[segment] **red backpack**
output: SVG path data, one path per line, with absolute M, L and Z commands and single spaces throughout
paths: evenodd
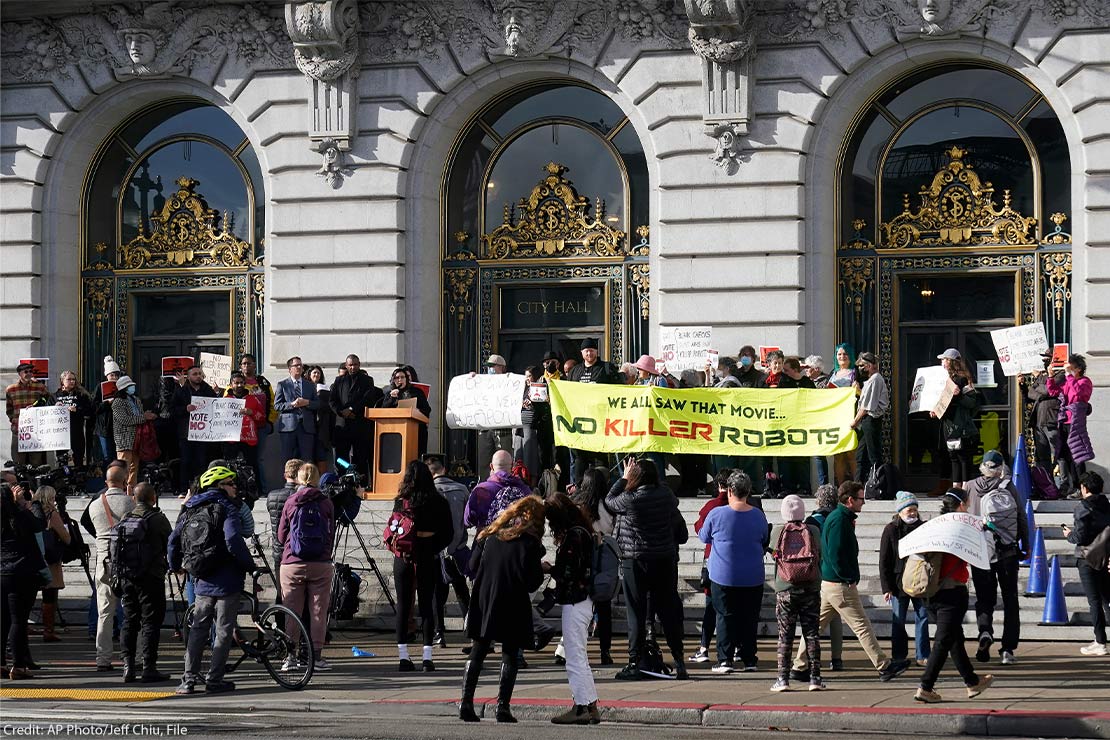
M 416 538 L 415 525 L 411 509 L 406 505 L 403 509 L 392 513 L 383 532 L 383 541 L 390 552 L 396 557 L 406 561 L 412 561 Z
M 800 585 L 817 581 L 819 577 L 819 565 L 814 546 L 812 533 L 807 525 L 801 522 L 789 522 L 784 525 L 775 549 L 774 557 L 777 564 L 777 576 L 785 582 L 794 585 Z

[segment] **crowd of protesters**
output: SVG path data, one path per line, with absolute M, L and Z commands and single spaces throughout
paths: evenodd
M 889 653 L 880 643 L 863 605 L 856 520 L 868 499 L 864 483 L 883 459 L 881 440 L 891 395 L 875 354 L 836 347 L 837 368 L 828 374 L 820 357 L 767 356 L 765 372 L 750 345 L 706 370 L 672 377 L 647 354 L 623 370 L 599 357 L 596 340 L 585 340 L 573 365 L 552 353 L 526 372 L 530 386 L 564 378 L 574 382 L 732 388 L 855 388 L 858 447 L 853 455 L 817 460 L 816 508 L 807 515 L 810 461 L 719 455 L 640 455 L 616 463 L 598 452 L 556 447 L 547 402 L 525 393 L 526 426 L 521 431 L 491 430 L 479 436 L 480 469 L 490 473 L 470 491 L 449 477 L 443 456 L 427 454 L 427 429 L 420 437 L 421 459 L 408 464 L 393 509 L 411 519 L 416 544 L 394 558 L 398 671 L 417 670 L 408 650 L 411 614 L 419 615 L 423 672 L 434 671 L 433 648 L 443 643 L 444 605 L 452 585 L 465 615 L 469 644 L 459 718 L 477 722 L 474 700 L 484 661 L 496 645 L 500 650 L 496 721 L 516 722 L 509 707 L 525 650 L 541 649 L 554 636 L 531 599 L 547 577 L 562 614 L 560 660 L 566 667 L 573 705 L 551 721 L 562 724 L 593 724 L 601 721 L 585 643 L 595 619 L 603 664 L 611 664 L 612 598 L 597 598 L 597 551 L 615 541 L 628 624 L 628 662 L 614 676 L 621 681 L 658 675 L 688 679 L 677 562 L 689 532 L 666 476 L 668 465 L 678 470 L 679 493 L 700 493 L 710 472 L 716 495 L 703 509 L 694 530 L 705 547 L 703 637 L 691 660 L 706 663 L 715 637 L 714 674 L 759 670 L 757 631 L 764 590 L 774 590 L 778 635 L 774 690 L 824 690 L 821 632 L 831 629 L 832 671 L 844 668 L 838 638 L 845 624 L 860 642 L 881 682 L 898 678 L 916 662 L 923 670 L 914 699 L 940 702 L 935 680 L 950 655 L 972 699 L 991 687 L 993 675 L 976 673 L 964 647 L 963 618 L 969 607 L 968 582 L 976 585 L 977 663 L 991 661 L 994 611 L 1000 591 L 1005 624 L 998 653 L 1003 666 L 1016 663 L 1021 631 L 1016 599 L 1017 564 L 1031 549 L 1028 525 L 1003 454 L 989 449 L 973 478 L 974 419 L 981 401 L 959 352 L 948 350 L 939 357 L 959 391 L 940 424 L 950 455 L 953 486 L 941 497 L 940 512 L 970 512 L 992 536 L 992 566 L 981 570 L 948 553 L 939 562 L 939 587 L 925 598 L 904 592 L 897 542 L 923 524 L 920 501 L 910 491 L 898 491 L 895 516 L 884 531 L 878 559 L 882 595 L 892 608 Z M 409 402 L 426 415 L 431 411 L 413 367 L 396 368 L 386 389 L 377 389 L 355 355 L 348 356 L 335 383 L 326 385 L 323 369 L 290 357 L 287 377 L 273 385 L 256 371 L 254 358 L 247 354 L 225 390 L 210 386 L 197 365 L 165 380 L 152 408 L 144 408 L 132 379 L 107 357 L 104 376 L 116 384 L 112 399 L 90 398 L 66 371 L 53 395 L 23 364 L 5 399 L 14 430 L 21 407 L 57 403 L 74 413 L 73 456 L 105 459 L 105 491 L 90 501 L 83 524 L 96 539 L 96 668 L 114 671 L 112 621 L 121 599 L 124 613 L 120 652 L 124 682 L 169 680 L 158 668 L 158 637 L 166 606 L 166 570 L 188 572 L 196 609 L 178 694 L 191 694 L 202 679 L 209 694 L 235 689 L 224 673 L 245 575 L 258 566 L 243 540 L 253 532 L 253 515 L 238 489 L 238 474 L 223 458 L 239 457 L 258 470 L 257 443 L 267 435 L 279 434 L 286 483 L 267 495 L 280 596 L 296 612 L 304 611 L 317 671 L 330 668 L 323 656 L 338 511 L 321 491 L 328 468 L 342 458 L 364 474 L 372 465 L 366 408 Z M 1075 525 L 1064 532 L 1077 549 L 1080 577 L 1090 602 L 1095 638 L 1083 655 L 1107 655 L 1105 610 L 1110 609 L 1110 573 L 1087 566 L 1085 551 L 1110 525 L 1110 510 L 1100 476 L 1083 468 L 1092 455 L 1085 431 L 1091 389 L 1083 356 L 1072 355 L 1063 373 L 1024 380 L 1036 405 L 1056 403 L 1057 420 L 1050 430 L 1042 406 L 1034 406 L 1036 440 L 1051 445 L 1047 460 L 1060 468 L 1066 493 L 1077 497 Z M 3 487 L 2 556 L 5 669 L 13 680 L 34 675 L 26 622 L 41 589 L 45 623 L 64 585 L 56 552 L 72 533 L 59 516 L 50 490 L 27 491 L 9 470 Z M 180 489 L 193 484 L 175 525 L 165 519 L 152 486 L 138 483 L 142 429 L 149 421 L 163 450 L 178 454 Z M 187 439 L 193 397 L 244 397 L 242 439 L 220 447 Z M 208 517 L 221 544 L 212 560 L 201 563 L 188 522 Z M 109 552 L 122 529 L 140 532 L 135 566 Z M 778 521 L 770 521 L 762 506 L 766 497 L 782 497 Z M 654 638 L 657 619 L 672 662 L 664 664 Z M 912 605 L 915 631 L 912 660 L 904 624 Z M 12 444 L 13 460 L 26 465 L 38 461 Z M 551 563 L 542 539 L 549 526 L 556 553 Z M 211 655 L 203 678 L 200 661 L 211 631 Z M 491 355 L 489 372 L 505 372 L 505 358 Z M 304 528 L 322 522 L 319 538 L 306 536 Z

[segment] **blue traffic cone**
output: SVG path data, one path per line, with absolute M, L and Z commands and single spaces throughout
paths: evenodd
M 1029 573 L 1027 588 L 1024 595 L 1028 597 L 1041 597 L 1045 596 L 1047 585 L 1047 563 L 1043 529 L 1037 527 L 1034 539 L 1033 550 Z
M 1019 435 L 1017 445 L 1014 453 L 1011 479 L 1018 493 L 1018 502 L 1020 506 L 1031 499 L 1033 489 L 1031 474 L 1027 454 L 1025 435 Z
M 1070 623 L 1070 616 L 1066 606 L 1064 591 L 1058 555 L 1054 555 L 1052 559 L 1044 609 L 1040 625 L 1066 625 Z
M 1033 506 L 1031 499 L 1027 499 L 1025 506 L 1025 515 L 1027 522 L 1027 531 L 1036 531 L 1035 518 Z M 1033 548 L 1030 548 L 1029 557 L 1021 561 L 1019 565 L 1027 567 L 1031 564 L 1032 558 L 1032 552 Z

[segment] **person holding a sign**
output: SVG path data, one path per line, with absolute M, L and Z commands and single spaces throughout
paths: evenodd
M 45 384 L 35 379 L 35 366 L 29 362 L 22 362 L 17 367 L 18 381 L 6 387 L 5 404 L 12 431 L 11 444 L 11 460 L 17 465 L 45 465 L 45 452 L 18 452 L 18 431 L 19 413 L 21 409 L 49 403 L 51 399 Z
M 243 417 L 240 441 L 223 443 L 223 455 L 227 460 L 240 456 L 255 470 L 256 481 L 260 481 L 258 458 L 258 429 L 266 420 L 265 409 L 259 396 L 250 393 L 246 386 L 246 376 L 241 371 L 232 371 L 229 386 L 224 395 L 231 398 L 246 399 L 240 411 Z
M 181 458 L 179 490 L 185 491 L 194 479 L 204 471 L 208 464 L 216 455 L 211 442 L 189 441 L 189 415 L 197 408 L 193 401 L 193 397 L 216 398 L 218 393 L 204 380 L 203 370 L 198 364 L 187 368 L 185 383 L 175 391 L 172 402 L 172 415 L 176 421 Z
M 116 455 L 112 425 L 111 401 L 117 391 L 116 382 L 122 374 L 119 366 L 111 355 L 104 357 L 103 363 L 104 375 L 105 380 L 101 382 L 93 398 L 94 421 L 93 432 L 99 444 L 93 450 L 99 452 L 101 460 L 106 462 L 116 459 Z
M 856 381 L 863 383 L 857 405 L 857 413 L 851 425 L 859 435 L 859 445 L 856 452 L 857 482 L 865 482 L 870 474 L 872 467 L 883 463 L 882 446 L 882 430 L 883 420 L 890 404 L 889 388 L 879 370 L 877 356 L 870 352 L 862 352 L 857 359 Z
M 64 370 L 59 377 L 60 385 L 54 397 L 57 405 L 67 408 L 70 413 L 70 448 L 73 464 L 80 466 L 84 464 L 86 442 L 85 435 L 85 421 L 91 417 L 93 412 L 92 400 L 86 390 L 78 384 L 76 374 L 71 370 Z
M 123 375 L 116 382 L 117 392 L 112 401 L 112 425 L 116 449 L 118 458 L 127 463 L 127 483 L 129 492 L 138 481 L 139 460 L 135 449 L 138 426 L 157 417 L 152 411 L 143 411 L 141 402 L 137 396 L 137 386 L 129 376 Z
M 923 703 L 939 703 L 943 698 L 934 689 L 939 674 L 950 654 L 965 684 L 969 698 L 975 698 L 988 689 L 994 680 L 992 675 L 977 676 L 964 646 L 963 621 L 969 605 L 968 584 L 970 575 L 967 562 L 954 555 L 944 552 L 939 564 L 939 581 L 937 590 L 928 600 L 929 619 L 935 626 L 935 635 L 931 652 L 914 699 Z M 941 514 L 967 511 L 965 491 L 951 487 L 942 497 Z
M 639 386 L 651 386 L 667 388 L 668 384 L 665 378 L 656 370 L 654 357 L 648 354 L 643 354 L 633 366 L 636 372 L 636 378 L 632 384 Z M 657 452 L 646 452 L 643 457 L 654 462 L 658 471 L 662 474 L 666 471 L 666 464 L 664 454 Z
M 1061 398 L 1061 406 L 1058 418 L 1058 433 L 1056 443 L 1057 462 L 1067 479 L 1071 498 L 1077 498 L 1079 493 L 1079 479 L 1086 471 L 1085 463 L 1095 457 L 1087 431 L 1087 419 L 1091 408 L 1089 403 L 1093 390 L 1093 383 L 1086 376 L 1086 361 L 1083 355 L 1072 353 L 1065 368 L 1066 380 L 1060 372 L 1047 380 L 1047 390 L 1051 396 Z
M 951 464 L 951 479 L 953 487 L 961 487 L 971 478 L 972 462 L 979 434 L 975 419 L 981 406 L 982 396 L 975 388 L 965 363 L 958 350 L 949 347 L 938 358 L 959 392 L 949 403 L 941 418 L 941 429 Z M 930 412 L 931 417 L 936 418 L 936 413 Z
M 1051 360 L 1051 350 L 1041 354 L 1045 369 L 1031 373 L 1018 376 L 1024 402 L 1032 406 L 1026 424 L 1031 428 L 1034 442 L 1034 461 L 1036 466 L 1041 468 L 1050 476 L 1054 465 L 1054 456 L 1057 434 L 1057 422 L 1060 404 L 1059 398 L 1049 395 L 1047 388 L 1048 373 L 1047 369 Z

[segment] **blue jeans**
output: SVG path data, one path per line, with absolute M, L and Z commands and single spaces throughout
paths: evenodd
M 828 462 L 826 456 L 819 456 L 815 458 L 818 482 L 817 480 L 818 486 L 827 484 L 829 483 L 828 474 Z
M 892 609 L 891 654 L 891 659 L 896 661 L 906 659 L 908 655 L 908 639 L 905 629 L 905 624 L 908 610 L 911 600 L 914 608 L 915 628 L 915 651 L 917 660 L 928 660 L 930 652 L 929 623 L 925 600 L 902 595 L 892 597 L 890 604 Z

